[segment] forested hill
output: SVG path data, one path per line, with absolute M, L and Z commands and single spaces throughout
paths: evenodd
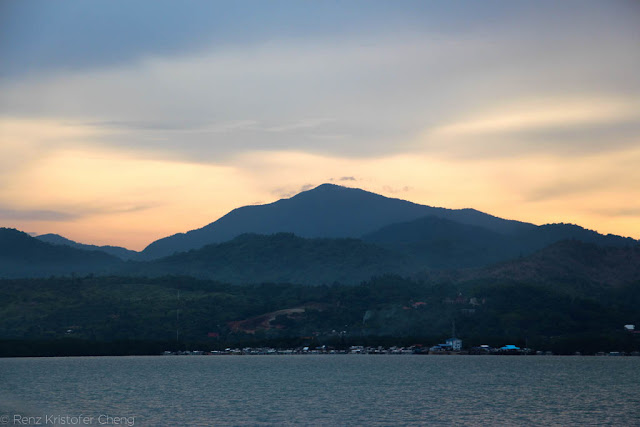
M 590 290 L 508 281 L 443 283 L 405 279 L 395 276 L 382 276 L 354 286 L 306 286 L 274 283 L 240 286 L 183 277 L 142 278 L 120 277 L 100 277 L 0 280 L 0 354 L 15 354 L 16 341 L 3 344 L 2 340 L 55 340 L 56 348 L 67 351 L 72 344 L 59 338 L 75 338 L 114 347 L 113 340 L 161 340 L 174 347 L 204 350 L 229 346 L 266 345 L 346 346 L 351 345 L 434 345 L 449 337 L 453 320 L 465 348 L 483 344 L 501 346 L 507 343 L 566 354 L 580 351 L 589 355 L 599 351 L 640 351 L 640 336 L 624 330 L 626 324 L 640 324 L 640 280 L 619 288 L 603 288 L 595 297 Z M 169 348 L 158 348 L 156 354 Z
M 550 224 L 541 226 L 498 218 L 472 209 L 455 210 L 425 206 L 356 189 L 325 184 L 290 198 L 266 205 L 239 208 L 203 228 L 157 241 L 140 253 L 116 247 L 101 247 L 76 243 L 61 236 L 49 234 L 33 238 L 24 233 L 7 229 L 0 236 L 0 246 L 4 248 L 0 277 L 40 277 L 75 274 L 124 274 L 156 276 L 167 274 L 178 274 L 237 283 L 290 282 L 316 285 L 326 283 L 355 284 L 381 274 L 398 274 L 409 278 L 433 270 L 466 270 L 456 274 L 470 274 L 466 269 L 486 267 L 524 258 L 552 244 L 568 239 L 593 244 L 599 247 L 631 248 L 639 244 L 635 239 L 597 233 L 572 224 Z M 583 266 L 575 263 L 571 258 L 557 254 L 531 263 L 537 267 L 497 267 L 492 274 L 519 277 L 527 271 L 537 271 L 537 276 L 546 277 L 553 271 L 564 276 L 595 277 L 602 281 L 615 281 L 614 276 L 627 280 L 633 273 L 618 273 L 599 260 Z M 612 255 L 602 249 L 597 255 L 609 259 Z
M 122 247 L 108 245 L 104 246 L 91 245 L 79 243 L 56 234 L 48 233 L 50 234 L 45 234 L 36 236 L 37 239 L 50 244 L 68 246 L 73 248 L 86 250 L 89 251 L 94 251 L 98 250 L 117 257 L 123 260 L 131 260 L 139 258 L 139 253 Z
M 86 274 L 93 273 L 106 273 L 114 271 L 123 263 L 120 259 L 100 251 L 90 251 L 55 245 L 43 242 L 15 229 L 0 228 L 0 277 L 6 278 L 15 277 L 39 277 L 53 275 Z
M 591 243 L 586 243 L 575 240 L 566 240 L 556 243 L 530 256 L 492 266 L 484 269 L 483 276 L 503 280 L 525 281 L 532 283 L 575 283 L 594 284 L 615 287 L 623 286 L 636 281 L 640 281 L 640 245 L 623 247 L 601 246 Z
M 491 280 L 495 279 L 521 281 L 529 283 L 568 283 L 588 285 L 621 286 L 640 279 L 640 245 L 604 246 L 573 240 L 560 241 L 529 255 L 516 256 L 513 247 L 507 246 L 512 240 L 470 240 L 467 245 L 446 245 L 425 241 L 418 247 L 385 248 L 356 239 L 304 239 L 289 233 L 279 233 L 269 236 L 246 234 L 226 242 L 144 263 L 129 263 L 123 272 L 140 276 L 157 276 L 166 274 L 185 275 L 234 283 L 286 282 L 312 285 L 327 284 L 337 282 L 351 285 L 385 274 L 395 274 L 407 277 L 425 277 L 452 281 Z M 476 268 L 443 268 L 452 265 L 470 267 L 475 260 L 504 255 L 498 251 L 511 250 L 514 259 Z
M 408 261 L 408 256 L 356 239 L 305 239 L 289 233 L 279 233 L 272 235 L 244 234 L 228 242 L 206 246 L 202 248 L 145 263 L 130 263 L 126 272 L 130 274 L 155 276 L 168 274 L 181 275 L 218 280 L 233 283 L 287 282 L 311 285 L 328 284 L 336 282 L 344 284 L 356 284 L 375 276 L 390 273 L 407 275 L 417 270 L 417 265 Z
M 502 219 L 471 209 L 456 210 L 419 205 L 408 201 L 386 197 L 359 189 L 343 187 L 331 184 L 324 184 L 311 190 L 302 192 L 293 197 L 265 205 L 247 206 L 236 209 L 214 222 L 202 228 L 164 238 L 150 244 L 142 253 L 145 258 L 150 259 L 199 248 L 208 244 L 223 242 L 245 233 L 270 234 L 281 232 L 289 232 L 301 237 L 316 238 L 358 238 L 390 224 L 412 220 L 427 216 L 434 216 L 453 220 L 459 223 L 479 226 L 502 233 L 521 232 L 536 227 L 530 224 Z
M 528 228 L 513 234 L 500 233 L 483 227 L 465 224 L 433 216 L 429 216 L 407 222 L 392 224 L 364 236 L 362 240 L 409 255 L 425 268 L 440 269 L 459 269 L 485 266 L 526 256 L 555 243 L 566 240 L 595 244 L 601 247 L 634 247 L 640 243 L 636 240 L 613 235 L 605 235 L 570 224 L 550 224 Z
M 624 247 L 639 244 L 635 239 L 597 233 L 572 224 L 549 224 L 541 226 L 498 218 L 472 209 L 453 209 L 437 208 L 386 197 L 358 189 L 325 184 L 313 189 L 302 192 L 293 197 L 265 205 L 239 207 L 216 221 L 200 229 L 162 239 L 153 243 L 140 253 L 117 247 L 84 245 L 54 234 L 38 236 L 40 240 L 84 250 L 100 250 L 125 260 L 158 260 L 163 257 L 199 249 L 208 245 L 226 243 L 243 234 L 259 234 L 268 236 L 280 233 L 294 233 L 298 238 L 315 239 L 337 239 L 332 244 L 337 252 L 346 254 L 345 239 L 362 239 L 361 247 L 375 245 L 390 258 L 387 262 L 366 267 L 362 266 L 348 275 L 336 276 L 338 280 L 348 277 L 360 279 L 365 271 L 377 271 L 386 266 L 389 273 L 410 273 L 424 269 L 458 269 L 481 267 L 525 256 L 561 240 L 572 239 L 604 246 Z M 209 250 L 204 253 L 175 258 L 167 268 L 166 262 L 154 263 L 162 271 L 178 271 L 210 277 L 211 269 L 204 264 L 218 265 L 222 253 Z M 263 272 L 272 271 L 264 276 L 273 279 L 276 266 L 273 260 L 265 259 L 257 261 L 256 269 Z M 271 249 L 275 242 L 266 238 L 253 243 L 264 242 Z M 319 280 L 326 280 L 327 276 L 312 268 L 306 271 L 318 273 Z M 151 266 L 137 269 L 155 274 Z M 398 268 L 397 257 L 403 258 L 402 268 Z M 227 271 L 223 276 L 236 278 L 245 276 L 229 275 Z M 180 260 L 190 265 L 177 266 Z M 281 277 L 299 277 L 287 273 Z M 263 280 L 258 276 L 252 276 L 252 280 Z M 319 245 L 318 240 L 306 245 Z M 360 263 L 368 263 L 366 256 Z M 286 240 L 276 240 L 282 245 Z M 281 251 L 288 250 L 285 244 Z M 224 266 L 217 270 L 225 271 Z
M 76 249 L 63 245 L 50 245 L 14 229 L 3 229 L 0 233 L 0 277 L 47 277 L 53 275 L 92 274 L 113 274 L 156 277 L 168 274 L 189 276 L 235 283 L 285 282 L 314 285 L 338 282 L 351 285 L 385 274 L 396 274 L 407 277 L 462 277 L 468 280 L 479 277 L 550 282 L 554 280 L 601 283 L 612 285 L 627 283 L 639 276 L 638 245 L 604 246 L 572 240 L 556 243 L 532 255 L 527 254 L 521 241 L 476 226 L 462 225 L 443 219 L 430 217 L 407 224 L 408 228 L 401 224 L 371 235 L 367 241 L 349 238 L 324 239 L 320 238 L 303 238 L 286 232 L 270 235 L 244 234 L 232 240 L 148 262 L 126 262 L 102 252 Z M 623 238 L 617 238 L 616 242 L 627 243 Z

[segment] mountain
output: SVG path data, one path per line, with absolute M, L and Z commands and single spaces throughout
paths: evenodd
M 498 279 L 506 279 L 516 281 L 526 281 L 532 283 L 586 283 L 616 287 L 640 280 L 640 245 L 622 247 L 604 246 L 573 240 L 564 240 L 553 244 L 527 257 L 489 267 L 484 270 L 483 276 Z
M 14 229 L 0 228 L 0 278 L 31 277 L 47 277 L 53 275 L 84 274 L 108 272 L 116 268 L 123 263 L 120 259 L 100 251 L 88 251 L 65 246 L 53 245 L 34 238 L 23 232 Z
M 202 228 L 164 238 L 151 243 L 142 253 L 144 259 L 152 259 L 203 247 L 208 244 L 223 242 L 245 233 L 270 234 L 281 232 L 293 233 L 300 237 L 315 238 L 358 238 L 390 224 L 414 220 L 426 216 L 432 216 L 451 220 L 463 224 L 478 226 L 499 233 L 510 234 L 527 231 L 536 227 L 532 224 L 502 219 L 471 209 L 456 210 L 426 206 L 398 199 L 389 198 L 359 189 L 350 188 L 329 184 L 323 184 L 311 190 L 302 192 L 291 198 L 264 205 L 241 207 L 230 212 L 216 221 Z
M 640 243 L 640 241 L 627 237 L 623 237 L 611 234 L 603 235 L 591 230 L 586 229 L 577 225 L 562 223 L 542 225 L 530 230 L 515 235 L 515 238 L 519 240 L 524 250 L 532 251 L 537 250 L 562 240 L 573 240 L 605 246 L 619 247 L 634 246 Z
M 625 247 L 637 245 L 639 242 L 633 239 L 612 235 L 602 235 L 594 231 L 570 224 L 550 224 L 539 226 L 533 226 L 511 234 L 500 233 L 483 227 L 464 224 L 449 220 L 431 216 L 407 222 L 393 224 L 363 236 L 363 240 L 410 255 L 423 263 L 425 267 L 436 268 L 463 268 L 478 267 L 511 259 L 530 254 L 556 242 L 569 239 L 602 246 Z
M 374 232 L 363 236 L 363 240 L 405 254 L 411 258 L 416 266 L 416 270 L 420 268 L 444 268 L 448 269 L 477 267 L 501 261 L 518 256 L 518 246 L 514 237 L 474 225 L 462 224 L 454 221 L 433 216 L 427 216 L 412 221 L 388 225 Z
M 113 256 L 115 256 L 123 260 L 132 260 L 137 259 L 139 253 L 122 247 L 112 246 L 100 246 L 78 243 L 57 234 L 45 234 L 43 235 L 36 236 L 36 239 L 55 245 L 64 245 L 78 249 L 93 251 L 101 251 Z
M 279 233 L 271 235 L 244 234 L 226 242 L 206 246 L 148 262 L 129 263 L 122 273 L 148 276 L 179 275 L 236 283 L 288 282 L 311 285 L 326 283 L 356 284 L 375 276 L 394 274 L 410 277 L 426 275 L 470 280 L 496 278 L 549 283 L 573 278 L 581 283 L 627 283 L 634 279 L 633 273 L 640 267 L 636 260 L 627 265 L 625 259 L 634 260 L 634 248 L 640 248 L 636 241 L 615 236 L 603 236 L 576 226 L 561 224 L 538 227 L 540 234 L 532 233 L 533 238 L 506 235 L 480 227 L 429 216 L 412 221 L 386 226 L 359 239 L 349 238 L 303 238 L 290 233 Z M 556 242 L 544 249 L 539 248 L 546 240 L 571 235 L 575 240 Z M 589 238 L 602 245 L 580 241 L 574 237 Z M 576 259 L 576 255 L 587 252 L 592 255 Z M 433 270 L 451 270 L 434 274 Z
M 357 239 L 347 238 L 332 239 L 324 238 L 302 238 L 289 233 L 279 233 L 272 235 L 244 234 L 224 243 L 209 245 L 199 249 L 181 253 L 149 262 L 127 264 L 129 274 L 152 276 L 171 274 L 203 278 L 238 284 L 271 282 L 313 285 L 338 282 L 344 284 L 357 284 L 374 276 L 390 273 L 405 274 L 413 272 L 416 266 L 409 263 L 403 255 Z
M 128 263 L 122 273 L 148 276 L 179 275 L 239 284 L 273 282 L 315 285 L 326 283 L 357 284 L 372 277 L 393 274 L 409 277 L 436 275 L 467 280 L 487 279 L 514 280 L 535 283 L 574 282 L 583 284 L 614 285 L 628 283 L 640 279 L 640 246 L 636 241 L 614 236 L 603 236 L 576 226 L 554 225 L 540 227 L 542 237 L 534 233 L 537 240 L 527 240 L 518 235 L 514 236 L 505 235 L 476 226 L 461 224 L 445 219 L 430 216 L 409 222 L 388 226 L 365 236 L 364 240 L 351 238 L 303 238 L 290 233 L 279 233 L 271 235 L 244 234 L 226 242 L 206 246 L 148 262 Z M 549 238 L 568 234 L 584 238 L 590 237 L 601 245 L 573 239 L 556 242 L 535 252 L 532 248 L 544 241 L 544 235 L 551 229 L 557 229 Z M 433 270 L 448 270 L 442 274 Z
M 432 270 L 419 275 L 423 279 L 449 283 L 482 282 L 488 283 L 499 282 L 524 283 L 568 288 L 589 293 L 596 289 L 623 287 L 635 283 L 640 284 L 640 244 L 621 246 L 605 246 L 574 240 L 563 240 L 552 244 L 532 254 L 481 268 L 450 271 L 438 271 Z

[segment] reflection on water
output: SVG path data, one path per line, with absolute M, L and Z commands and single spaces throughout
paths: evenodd
M 27 416 L 94 416 L 91 424 L 98 425 L 99 416 L 108 416 L 110 426 L 118 416 L 123 426 L 134 419 L 135 425 L 241 425 L 322 424 L 355 425 L 370 424 L 543 425 L 640 425 L 640 394 L 636 391 L 640 380 L 640 358 L 515 356 L 309 355 L 305 356 L 184 356 L 0 359 L 0 415 L 12 419 L 15 414 Z

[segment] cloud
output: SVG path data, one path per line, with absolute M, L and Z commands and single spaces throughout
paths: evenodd
M 625 217 L 640 218 L 640 206 L 636 207 L 614 208 L 606 208 L 594 209 L 591 211 L 597 214 L 609 217 Z
M 204 226 L 237 207 L 287 198 L 325 182 L 353 183 L 350 178 L 355 178 L 359 188 L 392 197 L 398 197 L 422 204 L 452 208 L 472 207 L 494 215 L 536 223 L 573 222 L 602 232 L 629 235 L 637 228 L 637 216 L 609 216 L 635 207 L 628 202 L 639 198 L 637 186 L 640 150 L 587 158 L 559 159 L 544 157 L 511 159 L 508 163 L 493 159 L 478 159 L 460 164 L 457 160 L 425 155 L 408 154 L 364 159 L 281 151 L 263 151 L 246 153 L 225 167 L 195 163 L 170 162 L 129 157 L 126 152 L 62 151 L 14 175 L 0 191 L 0 202 L 9 217 L 4 219 L 6 226 L 34 230 L 39 233 L 56 232 L 74 240 L 116 245 L 139 249 L 158 238 Z M 605 206 L 611 212 L 595 212 L 596 206 Z M 74 213 L 65 221 L 63 214 Z M 45 215 L 41 212 L 58 213 Z
M 101 206 L 79 205 L 68 206 L 63 210 L 27 209 L 4 207 L 0 207 L 0 219 L 7 221 L 24 221 L 53 222 L 72 221 L 91 216 L 100 215 L 106 215 L 138 212 L 147 210 L 156 207 L 151 205 L 143 206 L 144 205 L 130 206 Z
M 322 37 L 328 34 L 347 38 L 355 34 L 372 34 L 386 27 L 391 34 L 404 28 L 425 25 L 426 21 L 435 29 L 444 29 L 441 12 L 447 13 L 446 9 L 433 5 L 412 2 L 400 8 L 383 2 L 355 1 L 338 5 L 323 2 L 301 3 L 277 0 L 268 3 L 258 0 L 224 3 L 201 0 L 193 0 L 186 6 L 163 0 L 140 0 L 132 4 L 125 0 L 97 0 L 90 3 L 65 2 L 55 5 L 34 0 L 22 0 L 1 5 L 0 24 L 0 50 L 5 61 L 1 75 L 14 77 L 28 72 L 46 74 L 111 67 L 122 67 L 149 57 L 199 54 L 208 48 L 225 49 L 236 46 L 251 46 L 267 40 L 285 40 Z M 467 21 L 466 17 L 448 13 L 460 21 Z M 488 14 L 485 8 L 475 7 L 480 13 Z M 468 28 L 461 22 L 461 29 Z M 474 8 L 471 1 L 468 8 Z
M 509 106 L 455 123 L 439 126 L 425 132 L 420 136 L 418 144 L 431 152 L 454 157 L 507 157 L 537 153 L 555 156 L 575 155 L 583 156 L 601 152 L 609 152 L 635 146 L 640 135 L 640 103 L 634 100 L 601 98 L 532 100 Z
M 301 186 L 294 189 L 290 187 L 278 187 L 271 190 L 271 194 L 278 197 L 283 199 L 286 198 L 290 198 L 302 192 L 310 190 L 316 187 L 318 185 L 310 184 L 305 184 Z
M 171 134 L 176 135 L 192 133 L 228 133 L 236 131 L 249 130 L 261 130 L 268 131 L 255 120 L 247 120 L 199 122 L 183 118 L 181 119 L 167 120 L 157 121 L 159 120 L 135 121 L 128 120 L 116 121 L 100 121 L 81 123 L 79 125 L 114 131 L 143 131 L 156 132 L 162 135 Z
M 349 96 L 359 97 L 370 89 L 369 84 L 358 83 L 360 68 L 392 51 L 392 46 L 362 48 L 356 42 L 338 49 L 329 49 L 325 46 L 304 45 L 264 46 L 239 51 L 214 52 L 186 58 L 153 58 L 127 68 L 86 72 L 80 74 L 29 79 L 4 85 L 0 109 L 27 117 L 55 116 L 75 119 L 81 124 L 87 123 L 105 132 L 98 142 L 109 147 L 133 147 L 148 151 L 150 155 L 204 160 L 225 159 L 241 151 L 261 149 L 279 150 L 293 147 L 322 152 L 363 153 L 359 140 L 368 139 L 367 151 L 387 150 L 389 146 L 375 141 L 390 135 L 384 124 L 363 126 L 368 112 L 351 111 L 346 100 Z M 326 111 L 341 113 L 340 121 L 327 116 Z
M 525 22 L 517 13 L 505 25 L 483 30 L 443 7 L 414 5 L 415 17 L 395 6 L 387 16 L 399 16 L 404 19 L 378 30 L 366 30 L 365 22 L 384 20 L 380 4 L 366 8 L 373 14 L 352 21 L 357 30 L 320 31 L 330 24 L 330 7 L 312 6 L 321 9 L 325 20 L 316 32 L 306 33 L 298 21 L 287 37 L 261 37 L 278 27 L 263 27 L 240 42 L 227 42 L 222 36 L 232 29 L 225 23 L 219 33 L 198 40 L 199 30 L 166 51 L 150 44 L 152 39 L 132 40 L 135 49 L 114 62 L 95 62 L 90 67 L 68 65 L 64 73 L 22 73 L 0 80 L 0 114 L 89 125 L 102 133 L 85 144 L 142 152 L 150 158 L 205 162 L 224 162 L 247 151 L 299 151 L 356 158 L 381 156 L 426 149 L 451 155 L 497 156 L 521 152 L 521 148 L 592 150 L 631 144 L 638 131 L 633 118 L 624 116 L 621 123 L 600 120 L 589 108 L 600 108 L 596 102 L 612 99 L 623 103 L 638 98 L 637 70 L 640 60 L 631 54 L 636 44 L 627 31 L 609 31 L 607 15 L 594 27 L 587 27 L 588 16 L 599 16 L 601 7 L 590 3 L 578 20 L 571 14 L 571 25 L 551 27 L 542 35 L 536 25 Z M 166 15 L 166 4 L 157 12 L 147 6 L 136 6 L 131 14 Z M 547 104 L 522 111 L 517 110 L 534 97 L 547 97 Z M 466 5 L 481 14 L 508 14 L 518 7 L 486 11 L 470 3 Z M 266 20 L 273 23 L 293 16 L 285 14 L 279 18 L 267 13 Z M 70 32 L 88 31 L 87 39 L 97 35 L 90 29 L 73 27 Z M 170 25 L 158 42 L 171 37 L 174 31 Z M 416 135 L 424 133 L 429 141 L 415 144 Z M 545 23 L 546 18 L 535 13 L 531 22 Z M 403 31 L 392 31 L 394 27 L 411 22 Z M 570 8 L 547 5 L 566 14 Z M 78 12 L 80 17 L 92 9 L 88 5 Z M 594 39 L 585 44 L 585 29 Z M 301 7 L 294 7 L 292 14 L 304 14 Z M 60 45 L 78 49 L 78 58 L 85 47 Z M 425 25 L 418 16 L 434 24 Z M 133 28 L 127 20 L 125 31 Z M 311 13 L 302 22 L 312 21 Z M 116 12 L 109 7 L 106 16 Z M 566 99 L 577 100 L 568 106 Z
M 589 211 L 599 205 L 622 212 L 637 195 L 640 92 L 637 20 L 640 9 L 636 2 L 560 1 L 493 3 L 463 1 L 453 6 L 438 2 L 273 2 L 190 3 L 186 6 L 161 1 L 125 3 L 120 0 L 53 5 L 27 0 L 0 5 L 0 55 L 6 64 L 0 72 L 0 203 L 19 225 L 43 232 L 55 231 L 77 240 L 140 247 L 153 239 L 205 225 L 238 206 L 292 196 L 312 183 L 334 182 L 357 186 L 389 196 L 396 194 L 418 203 L 449 207 L 473 207 L 501 216 L 534 222 L 563 221 L 616 232 L 638 229 L 633 216 L 612 218 Z M 72 221 L 54 220 L 70 212 L 77 216 Z
M 525 23 L 521 17 L 526 16 L 535 21 L 542 20 L 540 9 L 562 16 L 571 13 L 573 22 L 582 21 L 597 13 L 599 24 L 608 18 L 607 8 L 597 3 L 579 2 L 582 13 L 577 17 L 570 2 L 537 2 L 535 9 L 525 4 L 501 4 L 497 7 L 478 4 L 474 1 L 460 1 L 453 7 L 432 2 L 407 1 L 396 4 L 358 0 L 344 3 L 273 1 L 267 3 L 257 0 L 224 3 L 201 0 L 193 0 L 186 6 L 163 0 L 139 0 L 132 4 L 125 0 L 97 0 L 90 2 L 65 2 L 55 5 L 34 0 L 23 0 L 16 2 L 3 2 L 0 17 L 0 51 L 5 61 L 1 75 L 13 77 L 31 73 L 51 74 L 79 70 L 87 71 L 108 67 L 122 67 L 150 57 L 198 54 L 212 48 L 219 50 L 257 45 L 267 40 L 278 41 L 325 38 L 328 34 L 341 40 L 365 36 L 371 44 L 380 33 L 396 34 L 401 31 L 418 31 L 426 27 L 441 36 L 485 31 L 482 24 L 488 20 L 510 22 L 521 31 Z M 599 25 L 589 25 L 592 32 L 597 32 Z M 533 25 L 537 32 L 539 25 Z
M 81 205 L 74 206 L 73 211 L 78 212 L 83 216 L 106 215 L 119 214 L 136 213 L 145 211 L 156 208 L 163 205 L 164 203 L 160 201 L 154 203 L 140 204 L 129 204 L 115 201 L 110 204 L 89 203 Z
M 542 101 L 532 102 L 533 105 L 508 106 L 502 111 L 495 112 L 487 116 L 439 127 L 433 130 L 431 134 L 446 136 L 470 136 L 491 135 L 509 133 L 517 133 L 581 126 L 597 123 L 608 124 L 616 124 L 620 121 L 632 120 L 637 122 L 640 118 L 639 108 L 640 104 L 624 100 L 590 99 L 565 100 L 559 99 L 551 99 Z
M 17 186 L 16 175 L 58 151 L 81 145 L 99 136 L 100 132 L 90 126 L 75 125 L 48 119 L 30 119 L 0 116 L 0 198 L 9 188 Z
M 386 185 L 382 187 L 386 193 L 394 194 L 405 193 L 409 192 L 412 188 L 413 187 L 407 186 L 397 187 Z
M 23 221 L 45 221 L 58 222 L 75 220 L 81 216 L 80 214 L 70 212 L 47 210 L 13 209 L 0 207 L 0 220 L 7 221 L 14 221 L 18 220 Z
M 305 119 L 294 123 L 290 123 L 282 125 L 270 127 L 263 129 L 268 132 L 277 132 L 279 133 L 318 128 L 327 123 L 335 122 L 335 119 L 319 118 L 313 119 Z
M 578 181 L 574 181 L 558 180 L 550 184 L 545 185 L 528 192 L 525 196 L 526 200 L 530 202 L 535 202 L 565 198 L 569 196 L 574 196 L 587 193 L 593 193 L 593 192 L 603 188 L 607 188 L 609 184 L 598 179 L 585 179 Z
M 263 198 L 264 194 L 251 190 L 246 183 L 247 177 L 231 166 L 219 166 L 173 161 L 163 161 L 131 156 L 125 151 L 103 150 L 74 148 L 54 151 L 10 173 L 4 178 L 0 187 L 0 205 L 7 210 L 7 223 L 16 228 L 34 230 L 40 233 L 55 232 L 76 240 L 113 244 L 141 249 L 152 240 L 205 225 L 235 208 Z

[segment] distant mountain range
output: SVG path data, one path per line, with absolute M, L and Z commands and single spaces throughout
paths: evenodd
M 73 248 L 91 251 L 101 251 L 124 260 L 131 260 L 138 259 L 140 256 L 139 252 L 116 246 L 100 246 L 78 243 L 57 234 L 46 234 L 35 236 L 37 239 L 54 245 L 61 245 L 68 246 Z
M 101 251 L 78 249 L 64 245 L 55 245 L 44 242 L 30 236 L 26 233 L 14 229 L 0 228 L 0 278 L 39 277 L 47 277 L 53 275 L 88 274 L 99 274 L 114 271 L 123 262 L 118 258 Z
M 481 268 L 523 258 L 550 245 L 569 239 L 601 247 L 634 249 L 639 241 L 619 236 L 604 235 L 569 224 L 537 225 L 498 218 L 472 209 L 454 210 L 420 205 L 356 189 L 326 184 L 316 188 L 270 204 L 238 208 L 205 227 L 157 240 L 140 253 L 117 247 L 85 245 L 51 234 L 33 238 L 16 230 L 0 229 L 0 277 L 31 277 L 78 273 L 146 275 L 178 274 L 238 283 L 264 282 L 327 283 L 358 283 L 375 275 L 390 273 L 411 276 L 432 270 Z M 523 268 L 501 268 L 504 274 L 522 272 Z M 572 274 L 584 277 L 589 268 L 586 264 L 583 269 Z M 544 261 L 535 261 L 551 265 L 554 259 L 553 255 Z M 628 254 L 630 263 L 638 264 L 638 258 Z M 556 257 L 566 261 L 570 257 Z M 563 249 L 569 252 L 571 244 Z
M 474 281 L 478 282 L 519 283 L 542 285 L 564 288 L 568 287 L 580 292 L 593 295 L 592 291 L 601 288 L 614 288 L 636 283 L 640 284 L 640 245 L 618 247 L 614 246 L 605 246 L 574 240 L 561 240 L 529 255 L 474 269 L 446 270 L 432 270 L 416 276 L 434 282 L 459 283 Z
M 409 274 L 419 267 L 403 254 L 352 238 L 302 238 L 290 233 L 278 233 L 271 235 L 244 234 L 226 242 L 206 246 L 200 249 L 181 253 L 149 262 L 127 264 L 126 273 L 141 276 L 180 275 L 239 284 L 262 282 L 283 283 L 296 283 L 309 285 L 338 283 L 347 284 L 357 284 L 372 277 L 389 273 L 400 274 Z
M 486 268 L 487 276 L 496 279 L 518 281 L 557 283 L 576 283 L 615 286 L 620 286 L 640 280 L 640 246 L 616 247 L 599 245 L 572 240 L 564 240 L 553 244 L 525 258 L 498 264 Z
M 224 242 L 245 233 L 268 234 L 287 232 L 306 238 L 359 238 L 391 224 L 415 220 L 428 215 L 451 220 L 461 224 L 479 226 L 498 233 L 512 234 L 536 228 L 532 224 L 502 219 L 471 209 L 454 210 L 420 205 L 403 200 L 390 198 L 362 190 L 329 184 L 323 184 L 311 190 L 302 192 L 291 198 L 264 205 L 241 207 L 230 212 L 216 221 L 202 228 L 164 238 L 151 243 L 142 253 L 145 258 L 151 259 L 199 248 L 208 244 Z
M 527 228 L 523 227 L 510 233 L 502 233 L 478 226 L 464 224 L 441 218 L 430 216 L 404 223 L 392 224 L 362 237 L 363 240 L 390 249 L 407 254 L 428 268 L 451 269 L 477 267 L 499 262 L 530 254 L 554 243 L 565 240 L 573 240 L 605 246 L 622 247 L 638 245 L 634 239 L 611 235 L 602 235 L 575 225 L 567 224 L 551 224 Z

